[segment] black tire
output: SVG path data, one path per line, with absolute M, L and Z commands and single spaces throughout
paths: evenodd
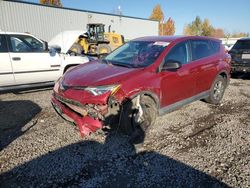
M 109 54 L 111 51 L 111 49 L 109 45 L 107 44 L 99 44 L 97 47 L 97 53 L 98 55 L 103 54 Z
M 155 123 L 157 115 L 157 110 L 156 105 L 152 98 L 151 98 L 147 96 L 142 96 L 141 99 L 141 103 L 140 101 L 143 110 L 144 116 L 143 114 L 144 121 L 138 126 L 140 126 L 142 130 L 146 132 L 151 125 L 152 127 Z
M 219 104 L 223 97 L 227 83 L 226 85 L 226 81 L 225 78 L 224 78 L 220 75 L 218 76 L 217 77 L 213 83 L 209 93 L 209 96 L 204 100 L 207 102 L 211 104 Z
M 80 44 L 76 43 L 74 43 L 70 49 L 70 51 L 71 51 L 77 54 L 82 54 L 83 48 Z
M 120 126 L 119 128 L 121 132 L 125 134 L 130 136 L 132 142 L 134 143 L 138 141 L 137 137 L 138 138 L 144 139 L 144 136 L 148 129 L 150 127 L 154 125 L 157 115 L 157 110 L 155 102 L 149 97 L 147 96 L 141 96 L 140 103 L 143 113 L 142 118 L 143 118 L 142 122 L 136 122 L 135 118 L 138 113 L 138 111 L 133 105 L 132 101 L 128 101 L 122 106 L 120 122 Z

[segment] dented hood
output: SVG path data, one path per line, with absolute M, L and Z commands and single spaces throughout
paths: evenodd
M 100 63 L 97 61 L 93 62 L 92 62 L 81 65 L 70 71 L 66 73 L 63 80 L 63 84 L 69 86 L 96 86 L 107 85 L 116 84 L 123 80 L 123 81 L 132 76 L 137 74 L 140 71 L 142 71 L 142 68 L 128 68 L 119 66 L 104 64 L 106 63 Z
M 83 30 L 73 30 L 71 31 L 64 31 L 59 33 L 51 39 L 48 43 L 49 46 L 60 46 L 61 48 L 61 52 L 63 53 L 67 53 L 73 44 L 75 43 L 79 36 L 87 32 Z

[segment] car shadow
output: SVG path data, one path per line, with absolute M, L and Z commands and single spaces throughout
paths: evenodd
M 27 100 L 19 100 L 15 101 L 0 101 L 0 151 L 10 144 L 11 142 L 23 134 L 36 124 L 36 120 L 32 120 L 39 112 L 41 112 L 41 107 L 35 103 L 31 101 Z
M 146 151 L 137 153 L 133 145 L 129 144 L 127 138 L 118 134 L 113 133 L 108 135 L 104 143 L 100 143 L 92 140 L 86 140 L 66 146 L 50 152 L 16 167 L 0 175 L 0 187 L 229 187 L 217 179 L 182 162 L 174 159 L 165 155 L 160 154 L 153 151 Z
M 51 90 L 53 89 L 53 85 L 48 85 L 50 86 L 44 86 L 34 87 L 19 89 L 15 89 L 3 91 L 0 91 L 0 94 L 12 93 L 15 94 L 25 94 L 39 92 L 44 91 Z

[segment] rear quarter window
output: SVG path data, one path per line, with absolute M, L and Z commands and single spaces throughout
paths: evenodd
M 0 53 L 8 52 L 7 44 L 6 37 L 4 35 L 0 35 Z
M 212 45 L 209 40 L 191 40 L 192 59 L 193 61 L 207 57 L 214 54 L 215 52 L 215 51 Z
M 221 42 L 217 41 L 214 41 L 212 40 L 210 41 L 212 46 L 212 50 L 214 54 L 217 53 L 219 53 L 220 52 Z

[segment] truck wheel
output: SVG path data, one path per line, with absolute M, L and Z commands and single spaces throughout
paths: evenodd
M 209 96 L 204 100 L 207 102 L 213 104 L 219 104 L 223 97 L 226 86 L 226 82 L 225 78 L 223 78 L 220 74 L 215 80 L 209 92 Z
M 81 45 L 77 43 L 74 43 L 70 49 L 70 51 L 71 51 L 77 54 L 82 54 L 83 49 Z
M 111 49 L 109 45 L 107 44 L 99 44 L 97 47 L 97 51 L 98 55 L 101 54 L 107 54 L 111 52 Z
M 142 111 L 142 115 L 140 115 L 140 110 L 135 107 L 135 105 L 133 105 L 132 101 L 129 101 L 124 104 L 122 108 L 120 122 L 120 130 L 125 134 L 130 136 L 130 140 L 133 144 L 134 143 L 142 142 L 144 138 L 145 134 L 149 127 L 154 125 L 157 115 L 157 110 L 155 102 L 149 97 L 147 96 L 141 96 L 140 99 L 140 106 Z

